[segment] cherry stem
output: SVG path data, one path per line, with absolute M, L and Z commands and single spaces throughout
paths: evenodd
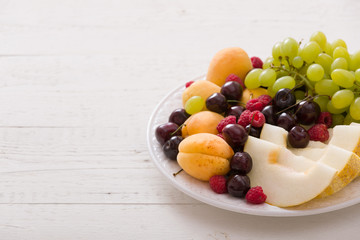
M 294 87 L 291 89 L 290 90 L 290 91 L 283 96 L 282 100 L 286 100 L 285 99 L 290 93 L 294 92 L 297 88 L 302 86 L 304 84 L 301 83 L 299 84 L 298 84 Z
M 306 97 L 301 101 L 307 101 L 307 102 L 312 100 L 315 98 L 312 96 L 308 96 Z M 296 114 L 303 106 L 300 106 L 294 113 L 295 116 Z
M 297 103 L 296 103 L 288 107 L 287 107 L 284 109 L 280 111 L 275 113 L 276 114 L 280 114 L 298 105 L 300 102 L 299 102 Z M 306 97 L 301 101 L 307 101 L 313 99 L 313 98 L 312 96 L 308 96 Z
M 253 121 L 255 117 L 255 114 L 253 114 L 250 124 L 249 130 L 248 131 L 248 135 L 250 135 L 250 133 L 252 126 Z
M 174 178 L 175 177 L 184 170 L 182 169 L 181 168 L 178 172 L 174 173 L 173 174 Z
M 170 136 L 172 136 L 178 132 L 183 126 L 186 126 L 186 124 L 184 123 L 180 125 L 175 131 L 170 134 Z
M 227 100 L 228 103 L 236 103 L 246 106 L 246 104 L 238 100 Z

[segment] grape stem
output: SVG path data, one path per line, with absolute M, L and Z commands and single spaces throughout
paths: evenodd
M 286 69 L 286 67 L 282 64 L 280 67 L 272 65 L 271 64 L 271 68 L 278 70 L 282 70 L 287 72 L 289 75 L 293 75 L 295 79 L 296 76 L 298 76 L 300 77 L 302 81 L 299 84 L 299 85 L 304 84 L 311 90 L 314 90 L 314 88 L 311 84 L 309 80 L 303 75 L 297 72 L 292 70 Z
M 302 80 L 299 84 L 305 84 L 310 90 L 314 90 L 314 87 L 313 87 L 308 79 L 302 75 L 296 72 L 294 72 L 296 77 L 297 74 Z

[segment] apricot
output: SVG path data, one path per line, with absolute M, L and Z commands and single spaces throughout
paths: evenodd
M 241 98 L 240 102 L 245 104 L 251 99 L 257 98 L 258 97 L 262 95 L 267 95 L 268 93 L 267 89 L 262 88 L 248 89 L 246 88 L 243 92 L 242 98 Z
M 214 93 L 219 92 L 221 88 L 215 84 L 211 82 L 204 80 L 200 80 L 196 81 L 187 88 L 184 91 L 182 95 L 182 102 L 184 107 L 188 99 L 189 99 L 194 96 L 198 96 L 202 97 L 205 102 L 207 98 Z M 205 105 L 203 110 L 207 110 Z
M 187 173 L 191 176 L 202 181 L 208 181 L 212 176 L 217 175 L 224 175 L 229 172 L 230 168 L 229 162 L 234 153 L 231 147 L 227 144 L 225 140 L 215 135 L 207 133 L 199 133 L 188 137 L 181 142 L 179 146 L 179 153 L 177 156 L 177 161 L 181 168 Z
M 252 68 L 252 64 L 250 59 L 247 53 L 242 49 L 238 47 L 232 47 L 230 48 L 226 48 L 221 50 L 215 54 L 210 63 L 208 70 L 206 79 L 209 81 L 214 83 L 221 87 L 225 82 L 226 78 L 231 74 L 236 74 L 240 79 L 244 80 L 246 75 Z
M 217 128 L 218 123 L 225 117 L 217 113 L 209 111 L 201 111 L 190 116 L 185 122 L 181 130 L 182 130 L 182 136 L 185 138 L 191 135 L 199 133 L 207 133 L 216 134 L 218 133 Z

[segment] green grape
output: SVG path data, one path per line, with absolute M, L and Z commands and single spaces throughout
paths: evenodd
M 321 112 L 326 112 L 327 110 L 327 105 L 330 99 L 328 99 L 330 98 L 326 96 L 322 96 L 316 95 L 318 96 L 315 96 L 313 101 L 317 103 L 320 107 Z
M 333 61 L 333 58 L 329 55 L 325 53 L 320 53 L 317 57 L 315 61 L 315 63 L 319 64 L 324 68 L 324 72 L 327 74 L 329 74 L 331 73 L 330 68 L 331 70 L 331 65 Z
M 268 87 L 272 86 L 273 85 L 275 81 L 277 76 L 275 70 L 268 68 L 270 69 L 267 69 L 263 70 L 261 74 L 259 75 L 259 79 L 261 86 Z
M 335 69 L 331 74 L 331 78 L 334 82 L 336 84 L 341 87 L 346 88 L 351 88 L 353 85 L 355 80 L 355 76 L 353 74 L 346 70 L 342 69 Z
M 310 36 L 310 41 L 314 41 L 317 42 L 322 49 L 326 49 L 325 48 L 327 41 L 326 37 L 324 33 L 320 31 L 316 31 L 318 32 L 313 33 L 311 37 Z
M 332 62 L 331 67 L 331 72 L 336 69 L 343 69 L 347 70 L 348 68 L 348 63 L 346 59 L 341 57 L 337 58 Z
M 333 59 L 340 58 L 340 57 L 345 58 L 348 62 L 350 59 L 350 57 L 348 52 L 346 48 L 339 46 L 340 47 L 336 47 L 333 51 Z
M 272 89 L 275 93 L 276 92 L 283 88 L 287 88 L 291 89 L 294 88 L 296 83 L 294 78 L 290 76 L 284 76 L 276 80 L 272 87 Z
M 331 128 L 335 127 L 337 125 L 343 125 L 344 121 L 344 117 L 345 119 L 344 115 L 340 114 L 332 114 L 332 123 Z
M 346 125 L 350 125 L 351 121 L 352 123 L 352 119 L 350 115 L 351 114 L 347 114 L 344 119 L 344 120 L 343 124 Z
M 269 57 L 264 61 L 263 65 L 263 69 L 267 69 L 271 67 L 271 64 L 273 64 L 274 58 L 273 57 Z
M 298 100 L 301 100 L 305 98 L 305 92 L 300 90 L 295 90 L 297 91 L 294 91 L 295 98 Z
M 307 71 L 307 70 L 309 66 L 308 64 L 305 64 L 303 67 L 298 70 L 298 73 L 304 75 L 306 75 Z
M 295 68 L 300 69 L 303 65 L 304 61 L 303 60 L 300 56 L 297 56 L 292 59 L 292 64 Z
M 277 78 L 285 77 L 283 76 L 287 76 L 290 74 L 288 72 L 284 70 L 279 70 L 281 71 L 277 71 L 276 70 Z
M 187 113 L 191 115 L 201 111 L 204 107 L 205 106 L 205 102 L 203 98 L 199 96 L 194 96 L 190 98 L 186 101 L 184 108 Z
M 275 43 L 272 49 L 272 55 L 274 59 L 279 59 L 280 56 L 281 58 L 281 49 L 280 51 L 281 46 L 281 42 L 276 42 L 278 43 Z
M 349 69 L 353 71 L 354 71 L 359 68 L 360 68 L 360 51 L 359 51 L 355 53 L 350 56 L 350 60 Z
M 352 102 L 354 98 L 354 94 L 351 90 L 347 89 L 342 89 L 333 94 L 332 99 L 332 103 L 335 108 L 340 109 L 347 108 Z
M 315 63 L 310 65 L 307 70 L 307 75 L 308 79 L 312 81 L 316 81 L 316 82 L 321 80 L 322 79 L 323 79 L 324 74 L 324 70 L 322 66 L 318 64 Z
M 298 42 L 294 39 L 289 37 L 283 40 L 280 46 L 280 51 L 282 56 L 289 57 L 289 59 L 291 59 L 295 57 L 297 55 L 299 46 Z
M 329 55 L 330 56 L 332 56 L 333 52 L 332 45 L 328 42 L 327 42 L 324 49 L 325 53 Z
M 338 39 L 334 41 L 333 41 L 331 45 L 332 49 L 334 50 L 335 48 L 340 46 L 346 48 L 347 50 L 347 46 L 345 42 L 345 41 L 342 40 L 342 39 Z
M 316 82 L 315 86 L 315 90 L 317 94 L 322 95 L 333 96 L 334 93 L 340 90 L 339 86 L 335 84 L 332 80 L 328 79 L 323 79 L 323 80 Z
M 358 82 L 360 82 L 360 68 L 356 70 L 355 73 L 355 80 Z
M 258 68 L 254 69 L 253 69 L 246 75 L 244 83 L 247 88 L 250 89 L 254 89 L 260 87 L 260 84 L 259 77 L 263 70 Z
M 281 61 L 279 60 L 274 60 L 273 62 L 274 66 L 280 67 L 281 66 L 288 70 L 290 69 L 290 67 L 289 62 L 285 59 L 281 59 Z
M 314 62 L 318 55 L 320 54 L 321 50 L 321 49 L 318 43 L 313 41 L 311 41 L 306 44 L 305 45 L 302 49 L 300 53 L 300 55 L 305 62 L 310 63 Z
M 346 108 L 338 109 L 333 106 L 332 101 L 333 100 L 329 100 L 327 106 L 327 111 L 331 113 L 332 114 L 339 114 L 344 112 L 347 110 L 347 106 Z
M 353 122 L 359 123 L 360 121 L 358 120 L 356 120 L 352 118 L 350 113 L 349 113 L 345 116 L 343 124 L 346 125 L 348 125 L 352 123 Z
M 358 98 L 354 99 L 350 106 L 350 113 L 351 117 L 355 120 L 360 120 L 360 97 L 356 97 Z
M 267 93 L 270 97 L 274 98 L 272 97 L 275 97 L 276 93 L 273 89 L 273 86 L 271 86 L 267 88 Z

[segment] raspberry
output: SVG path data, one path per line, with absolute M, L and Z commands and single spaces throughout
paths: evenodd
M 256 98 L 254 99 L 249 100 L 246 104 L 246 109 L 247 109 L 251 111 L 259 110 L 260 111 L 266 106 Z
M 261 68 L 263 67 L 263 63 L 262 60 L 258 57 L 254 57 L 256 56 L 252 57 L 251 56 L 251 60 L 253 68 Z
M 185 86 L 187 89 L 192 83 L 193 85 L 194 81 L 190 81 L 186 83 Z
M 308 131 L 309 137 L 310 135 L 310 140 L 316 141 L 320 141 L 323 142 L 327 141 L 329 137 L 329 133 L 327 128 L 325 124 L 315 124 L 315 125 L 311 127 Z
M 327 128 L 330 128 L 332 125 L 332 117 L 330 113 L 328 112 L 321 112 L 321 114 L 320 114 L 318 119 L 317 119 L 316 123 L 321 124 L 325 124 Z
M 224 136 L 220 133 L 216 134 L 217 136 L 225 140 Z
M 219 175 L 213 175 L 209 180 L 210 188 L 216 193 L 221 194 L 223 193 L 227 193 L 226 180 L 225 176 Z
M 272 100 L 272 98 L 268 95 L 262 95 L 257 98 L 259 102 L 261 102 L 264 106 L 264 107 L 271 104 Z
M 264 203 L 267 197 L 264 193 L 262 187 L 260 186 L 255 186 L 257 187 L 252 187 L 247 193 L 245 197 L 248 203 L 257 204 L 259 204 Z
M 231 115 L 221 120 L 217 126 L 217 129 L 219 133 L 221 133 L 224 127 L 229 124 L 236 124 L 236 116 L 233 116 Z
M 238 123 L 240 125 L 244 127 L 245 128 L 249 123 L 250 125 L 251 117 L 250 119 L 251 115 L 251 111 L 250 110 L 247 110 L 243 111 L 239 118 Z
M 241 77 L 239 77 L 235 74 L 231 74 L 226 78 L 225 82 L 234 81 L 238 82 L 242 87 L 244 90 L 245 88 L 244 82 L 239 78 Z
M 264 124 L 266 120 L 264 114 L 257 110 L 251 113 L 250 120 L 251 125 L 255 127 L 262 127 Z

